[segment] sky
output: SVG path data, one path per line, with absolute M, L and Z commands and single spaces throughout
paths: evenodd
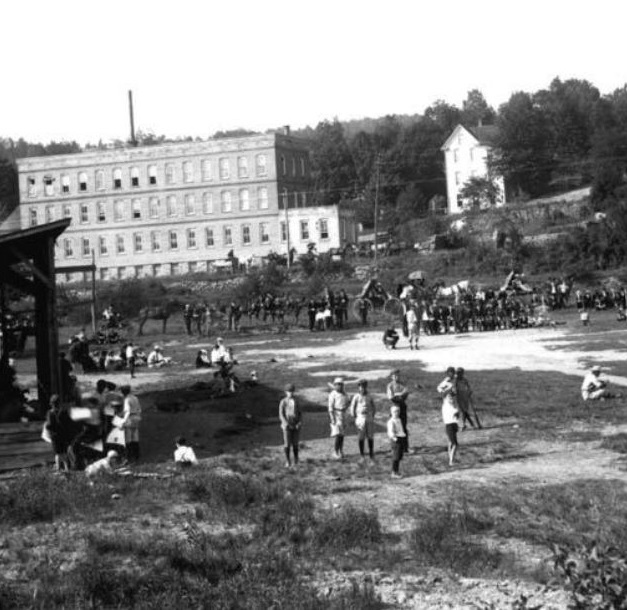
M 261 131 L 289 124 L 294 129 L 336 117 L 343 120 L 398 114 L 420 114 L 438 98 L 460 107 L 469 90 L 478 88 L 495 108 L 518 90 L 533 92 L 548 86 L 554 77 L 587 79 L 605 94 L 627 84 L 627 69 L 624 28 L 627 6 L 624 0 L 516 0 L 317 0 L 313 3 L 294 0 L 21 0 L 2 3 L 3 36 L 2 91 L 0 98 L 0 137 L 47 143 L 52 140 L 75 140 L 82 144 L 129 138 L 128 89 L 133 91 L 136 129 L 172 136 L 208 137 L 218 130 L 245 128 Z

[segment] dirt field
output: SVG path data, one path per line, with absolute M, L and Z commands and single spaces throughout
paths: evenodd
M 332 510 L 347 503 L 376 508 L 386 532 L 403 532 L 407 527 L 407 515 L 415 504 L 440 510 L 444 501 L 477 502 L 476 485 L 490 493 L 501 490 L 503 494 L 603 480 L 623 491 L 627 478 L 622 456 L 604 445 L 604 440 L 627 432 L 624 398 L 587 407 L 579 397 L 579 386 L 586 367 L 599 363 L 616 386 L 627 386 L 624 363 L 627 340 L 627 329 L 616 324 L 612 314 L 602 314 L 591 328 L 580 328 L 574 313 L 564 316 L 565 325 L 549 328 L 420 338 L 420 350 L 411 352 L 402 338 L 397 350 L 385 350 L 380 343 L 381 328 L 310 334 L 300 330 L 284 335 L 226 337 L 237 353 L 239 377 L 245 381 L 256 370 L 261 385 L 245 389 L 233 398 L 200 401 L 183 413 L 162 412 L 156 406 L 165 387 L 185 388 L 199 380 L 207 379 L 210 374 L 189 367 L 197 350 L 208 342 L 154 336 L 178 364 L 158 372 L 141 370 L 133 384 L 145 407 L 145 457 L 154 461 L 169 459 L 173 435 L 185 432 L 210 466 L 213 455 L 262 448 L 278 465 L 282 464 L 281 437 L 275 410 L 283 383 L 294 380 L 305 407 L 301 465 L 290 476 L 315 479 L 327 486 L 321 503 Z M 374 574 L 377 593 L 392 607 L 437 608 L 506 608 L 522 597 L 545 608 L 566 608 L 566 592 L 531 577 L 457 577 L 447 572 L 423 571 L 409 558 Z M 332 460 L 326 409 L 329 380 L 338 375 L 346 377 L 348 392 L 356 391 L 356 379 L 368 379 L 378 407 L 377 458 L 373 464 L 360 461 L 353 430 L 346 440 L 347 458 L 342 464 Z M 460 464 L 449 469 L 438 399 L 434 390 L 448 365 L 463 366 L 473 387 L 484 429 L 460 433 Z M 414 450 L 402 463 L 403 479 L 392 481 L 384 429 L 388 409 L 384 391 L 390 369 L 398 367 L 413 391 L 410 397 L 410 443 Z M 488 541 L 507 553 L 518 575 L 530 574 L 551 562 L 549 548 L 522 535 Z M 317 574 L 318 581 L 331 587 L 366 576 L 358 567 L 352 572 Z M 80 375 L 80 384 L 86 389 L 92 388 L 97 377 Z M 116 383 L 130 382 L 127 373 L 105 376 Z

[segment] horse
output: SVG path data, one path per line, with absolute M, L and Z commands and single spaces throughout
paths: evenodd
M 179 304 L 174 301 L 167 301 L 162 305 L 150 306 L 141 308 L 139 312 L 139 326 L 138 335 L 143 336 L 143 327 L 148 319 L 157 320 L 162 320 L 162 333 L 165 334 L 166 332 L 167 321 L 172 314 L 178 310 Z

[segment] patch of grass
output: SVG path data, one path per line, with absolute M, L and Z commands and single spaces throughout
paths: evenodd
M 501 552 L 478 543 L 473 536 L 490 528 L 492 524 L 481 517 L 466 504 L 458 504 L 450 503 L 426 511 L 421 508 L 414 509 L 415 525 L 408 535 L 408 545 L 418 561 L 426 565 L 433 565 L 451 570 L 456 573 L 466 576 L 476 576 L 497 569 L 503 558 Z
M 349 505 L 343 507 L 338 511 L 327 511 L 320 516 L 314 525 L 313 542 L 316 546 L 323 548 L 331 548 L 336 552 L 341 552 L 357 548 L 368 547 L 379 544 L 382 540 L 382 532 L 380 522 L 376 511 L 362 509 Z
M 601 447 L 622 454 L 627 454 L 627 433 L 619 433 L 614 435 L 604 437 L 603 441 L 601 443 Z
M 91 516 L 112 505 L 110 490 L 104 485 L 89 486 L 87 478 L 78 473 L 68 478 L 56 476 L 46 470 L 36 470 L 25 473 L 0 485 L 0 523 L 12 525 L 23 525 L 39 522 L 50 522 L 60 517 L 71 516 Z

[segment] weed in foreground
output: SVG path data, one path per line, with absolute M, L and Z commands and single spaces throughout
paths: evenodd
M 627 454 L 627 433 L 620 433 L 605 437 L 601 443 L 601 447 L 619 453 L 623 454 Z
M 324 548 L 332 548 L 337 552 L 341 552 L 356 548 L 367 547 L 380 543 L 382 539 L 381 525 L 376 510 L 364 510 L 350 505 L 344 507 L 339 511 L 325 511 L 317 520 L 314 526 L 313 537 L 313 542 L 316 546 Z

